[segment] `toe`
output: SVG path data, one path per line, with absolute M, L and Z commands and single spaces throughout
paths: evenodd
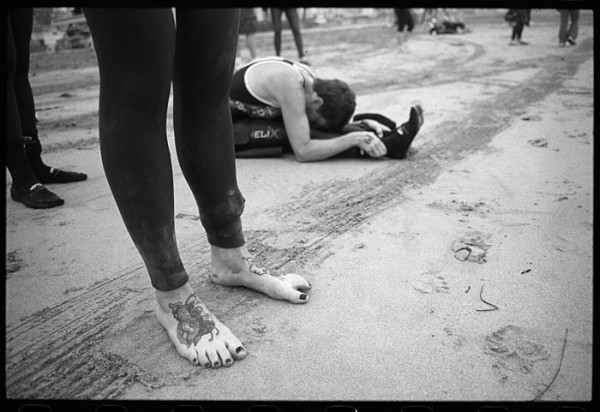
M 218 365 L 214 365 L 214 367 L 224 366 L 227 367 L 233 364 L 234 360 L 224 341 L 219 340 L 214 343 L 214 349 L 218 357 Z
M 196 350 L 193 346 L 189 347 L 179 343 L 175 343 L 176 348 L 178 353 L 192 363 L 192 364 L 197 365 L 201 364 L 200 362 L 200 358 Z M 172 338 L 170 339 L 174 342 L 178 342 Z
M 222 367 L 223 366 L 228 367 L 232 365 L 234 362 L 234 360 L 229 351 L 227 348 L 223 347 L 223 348 L 219 353 L 221 360 Z
M 198 365 L 207 368 L 211 367 L 211 362 L 208 357 L 204 351 L 198 351 Z
M 179 350 L 180 355 L 187 359 L 193 364 L 197 366 L 201 364 L 200 362 L 200 358 L 197 352 L 194 347 L 189 347 L 191 348 L 186 348 L 182 350 Z
M 282 275 L 280 278 L 290 285 L 293 289 L 300 289 L 302 290 L 311 289 L 312 286 L 310 282 L 306 281 L 303 277 L 297 274 L 291 273 L 287 273 L 289 274 Z
M 281 283 L 274 285 L 275 287 L 266 293 L 270 296 L 276 299 L 286 300 L 292 303 L 301 304 L 305 303 L 308 299 L 308 295 L 291 286 L 290 282 L 282 279 Z
M 247 352 L 245 348 L 242 344 L 238 344 L 240 345 L 234 346 L 234 348 L 232 352 L 230 348 L 230 352 L 235 359 L 238 360 L 244 359 L 247 355 Z
M 308 301 L 308 295 L 304 293 L 301 293 L 299 292 L 296 298 L 297 299 L 296 303 L 304 304 L 305 303 Z
M 288 284 L 286 284 L 283 289 L 279 291 L 280 298 L 292 303 L 305 303 L 309 299 L 307 294 L 295 289 Z
M 197 366 L 201 365 L 200 360 L 200 358 L 198 352 L 195 350 L 194 350 L 189 359 L 195 366 Z
M 211 348 L 206 350 L 206 355 L 212 368 L 219 368 L 221 365 L 221 360 L 215 348 Z
M 235 360 L 239 360 L 243 359 L 247 356 L 247 352 L 242 342 L 232 334 L 227 337 L 225 344 L 227 350 L 230 356 Z

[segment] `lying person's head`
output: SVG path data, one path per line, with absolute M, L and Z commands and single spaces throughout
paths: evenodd
M 309 113 L 309 120 L 312 126 L 326 131 L 335 132 L 339 132 L 350 120 L 354 112 L 356 105 L 356 98 L 355 94 L 345 82 L 335 79 L 320 79 L 316 78 L 314 82 L 313 88 L 322 101 L 314 110 L 313 116 Z M 314 114 L 319 115 L 316 119 Z M 308 107 L 307 111 L 311 111 Z

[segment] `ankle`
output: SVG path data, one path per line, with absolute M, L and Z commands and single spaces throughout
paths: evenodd
M 183 302 L 191 295 L 195 293 L 189 283 L 185 283 L 185 284 L 178 288 L 168 291 L 162 291 L 155 288 L 155 294 L 158 306 L 161 310 L 170 311 L 168 304 L 175 302 Z
M 214 262 L 223 263 L 227 264 L 241 261 L 243 257 L 249 257 L 251 256 L 247 249 L 245 245 L 240 247 L 232 248 L 222 248 L 217 246 L 211 245 L 211 257 Z

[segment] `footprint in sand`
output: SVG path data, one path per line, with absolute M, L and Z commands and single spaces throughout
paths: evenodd
M 413 288 L 417 291 L 423 294 L 440 293 L 448 293 L 450 289 L 444 277 L 436 273 L 432 272 L 427 272 L 422 274 L 421 273 L 419 280 L 412 284 Z
M 486 337 L 484 345 L 484 352 L 493 358 L 493 367 L 500 372 L 502 381 L 507 379 L 507 372 L 527 374 L 532 372 L 534 363 L 540 361 L 550 359 L 549 353 L 545 350 L 544 346 L 528 338 L 524 330 L 514 325 L 509 325 L 492 333 Z
M 471 231 L 466 233 L 452 244 L 451 248 L 456 258 L 461 261 L 470 261 L 480 263 L 486 263 L 487 251 L 491 246 L 490 239 L 491 235 L 483 233 L 479 231 Z
M 20 254 L 20 250 L 18 249 L 7 253 L 6 260 L 6 279 L 10 278 L 12 274 L 17 272 L 21 270 L 23 265 L 23 261 Z
M 527 141 L 530 145 L 537 147 L 547 147 L 548 145 L 548 141 L 542 138 L 542 139 L 537 138 L 539 139 L 531 139 Z

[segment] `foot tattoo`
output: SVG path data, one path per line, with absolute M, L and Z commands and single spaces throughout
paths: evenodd
M 168 303 L 174 317 L 178 321 L 177 328 L 177 339 L 188 348 L 193 345 L 197 345 L 203 336 L 210 334 L 209 343 L 213 340 L 216 335 L 219 335 L 219 331 L 214 322 L 210 313 L 205 312 L 198 299 L 194 293 L 187 298 L 186 303 Z
M 268 269 L 257 266 L 254 262 L 254 258 L 252 257 L 243 257 L 240 259 L 247 261 L 250 265 L 249 269 L 250 273 L 257 274 L 255 275 L 261 276 L 266 275 L 270 275 L 270 271 Z

